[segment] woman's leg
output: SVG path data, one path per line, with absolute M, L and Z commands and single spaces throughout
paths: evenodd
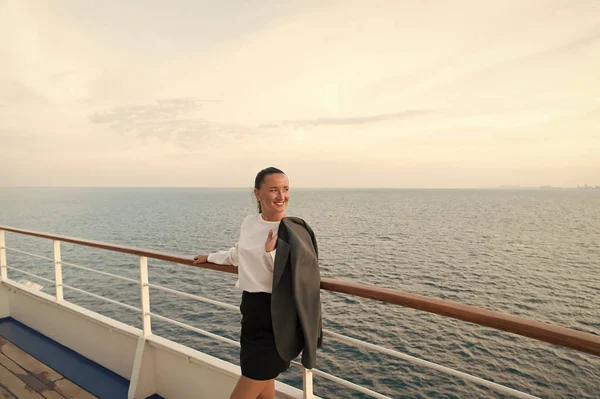
M 272 379 L 267 381 L 267 384 L 263 390 L 259 395 L 257 399 L 275 399 L 275 381 L 276 380 Z
M 269 385 L 272 380 L 255 380 L 242 376 L 241 375 L 232 393 L 231 394 L 230 399 L 257 399 L 262 393 Z M 274 382 L 273 387 L 274 389 Z

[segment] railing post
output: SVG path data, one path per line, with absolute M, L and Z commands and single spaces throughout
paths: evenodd
M 132 399 L 139 395 L 139 385 L 142 372 L 142 366 L 144 361 L 148 362 L 147 357 L 144 360 L 144 353 L 146 345 L 146 338 L 151 335 L 151 324 L 150 305 L 149 290 L 148 267 L 147 257 L 143 256 L 139 256 L 140 274 L 140 283 L 142 318 L 142 327 L 143 331 L 138 340 L 130 382 L 128 392 L 128 399 Z M 147 390 L 147 387 L 143 388 Z
M 5 236 L 5 232 L 4 230 L 0 230 L 0 281 L 4 282 L 8 279 L 7 274 L 7 270 L 6 249 Z
M 312 399 L 314 398 L 313 393 L 313 373 L 311 369 L 309 369 L 303 368 L 303 399 Z
M 148 266 L 147 257 L 140 256 L 140 275 L 141 297 L 142 315 L 142 319 L 143 333 L 144 337 L 148 337 L 151 333 L 151 324 L 150 307 L 148 273 Z
M 56 299 L 57 303 L 63 303 L 63 288 L 62 273 L 61 252 L 60 241 L 56 240 L 53 240 L 54 260 L 55 279 Z

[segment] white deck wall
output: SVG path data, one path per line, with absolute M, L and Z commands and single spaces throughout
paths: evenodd
M 69 303 L 56 304 L 54 297 L 31 289 L 13 281 L 0 284 L 0 318 L 9 316 L 129 380 L 136 379 L 132 374 L 139 338 L 142 334 L 141 330 Z M 144 398 L 156 393 L 168 399 L 228 398 L 239 377 L 240 371 L 239 367 L 219 359 L 157 336 L 151 336 L 139 347 L 143 351 L 135 398 Z M 302 391 L 284 384 L 277 383 L 278 398 L 303 398 Z

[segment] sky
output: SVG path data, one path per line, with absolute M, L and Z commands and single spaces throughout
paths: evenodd
M 383 187 L 387 188 L 532 186 L 547 185 L 569 187 L 600 182 L 600 0 L 432 1 L 428 0 L 366 1 L 162 1 L 0 0 L 0 186 L 124 186 L 251 187 L 258 170 L 276 165 L 287 173 L 292 187 Z

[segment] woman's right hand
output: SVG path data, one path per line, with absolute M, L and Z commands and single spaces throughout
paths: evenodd
M 274 230 L 270 230 L 268 234 L 268 236 L 265 243 L 265 248 L 266 252 L 271 252 L 275 250 L 278 236 L 272 231 Z
M 193 264 L 195 265 L 205 263 L 209 262 L 208 261 L 208 255 L 198 255 L 194 257 Z

